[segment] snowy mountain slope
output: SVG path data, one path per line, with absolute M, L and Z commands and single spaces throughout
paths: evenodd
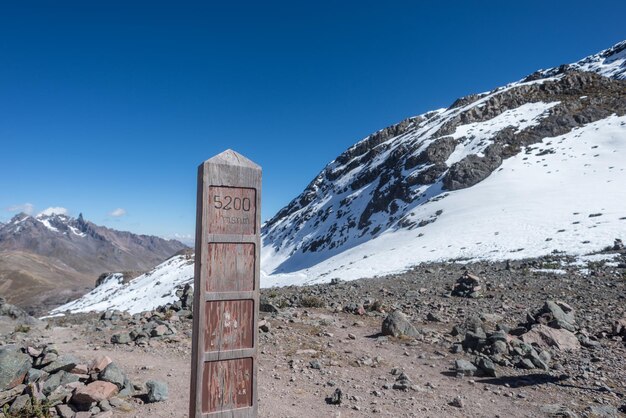
M 175 288 L 188 283 L 193 283 L 194 267 L 192 254 L 183 254 L 172 257 L 150 271 L 126 283 L 122 273 L 111 274 L 98 286 L 90 292 L 82 297 L 52 310 L 49 315 L 57 315 L 68 311 L 75 312 L 104 311 L 108 309 L 113 309 L 126 311 L 132 314 L 152 309 L 176 301 Z
M 617 237 L 626 237 L 626 145 L 626 116 L 612 116 L 560 136 L 547 139 L 504 161 L 501 167 L 489 177 L 473 187 L 441 194 L 438 199 L 414 208 L 406 219 L 411 222 L 423 220 L 433 221 L 420 227 L 387 230 L 379 236 L 305 269 L 284 274 L 274 273 L 263 278 L 263 286 L 299 284 L 327 281 L 334 277 L 353 279 L 401 271 L 416 263 L 435 260 L 514 259 L 538 256 L 564 250 L 571 254 L 583 254 L 606 247 Z
M 587 69 L 621 78 L 615 63 L 622 63 L 624 42 L 574 64 L 536 73 L 522 80 L 490 92 L 461 98 L 449 107 L 412 118 L 373 134 L 354 145 L 327 166 L 300 195 L 263 226 L 263 285 L 299 283 L 303 280 L 315 280 L 341 266 L 352 252 L 363 255 L 384 254 L 401 237 L 417 237 L 429 223 L 445 224 L 446 214 L 440 215 L 439 200 L 468 188 L 472 191 L 501 167 L 504 162 L 546 139 L 568 134 L 574 130 L 608 118 L 613 114 L 620 116 L 626 114 L 626 83 L 622 81 L 579 70 L 584 62 Z M 362 273 L 348 275 L 353 278 L 399 270 L 419 261 L 464 256 L 454 251 L 436 250 L 429 246 L 428 257 L 408 253 L 400 258 L 375 257 L 367 263 L 359 261 L 359 265 L 372 264 Z M 555 172 L 563 162 L 554 160 L 551 169 Z M 534 175 L 527 181 L 543 183 L 543 179 Z M 471 213 L 479 219 L 486 214 L 486 210 Z M 481 249 L 469 255 L 474 257 L 490 250 Z M 575 245 L 567 245 L 559 249 L 576 251 Z M 554 186 L 567 189 L 568 182 Z M 504 245 L 500 255 L 510 250 Z M 594 247 L 608 244 L 593 242 Z M 367 254 L 361 254 L 363 248 L 369 249 Z M 503 234 L 496 241 L 505 240 Z

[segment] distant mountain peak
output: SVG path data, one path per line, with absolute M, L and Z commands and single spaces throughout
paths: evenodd
M 91 286 L 101 273 L 113 271 L 143 271 L 151 268 L 176 253 L 188 247 L 175 240 L 168 240 L 153 236 L 135 234 L 99 226 L 86 220 L 81 213 L 77 218 L 70 217 L 66 211 L 52 208 L 33 216 L 23 213 L 16 214 L 7 224 L 0 224 L 0 286 L 7 280 L 4 296 L 18 298 L 14 301 L 22 305 L 37 304 L 46 292 L 54 298 L 59 298 L 64 292 L 80 290 L 76 280 L 83 280 L 83 286 Z M 32 279 L 33 288 L 23 294 L 15 288 L 24 286 Z

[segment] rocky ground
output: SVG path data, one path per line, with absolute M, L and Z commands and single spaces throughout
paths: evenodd
M 510 263 L 427 264 L 400 275 L 347 282 L 336 280 L 331 284 L 263 290 L 259 355 L 259 415 L 265 417 L 338 417 L 385 416 L 396 417 L 493 416 L 626 416 L 626 256 L 618 244 L 611 263 L 592 257 L 583 265 L 560 255 Z M 180 302 L 153 312 L 133 316 L 113 312 L 67 316 L 20 328 L 25 319 L 3 317 L 1 344 L 32 348 L 24 354 L 33 368 L 40 367 L 42 354 L 53 349 L 61 356 L 70 355 L 83 370 L 66 369 L 67 375 L 80 375 L 62 405 L 69 406 L 68 416 L 157 417 L 187 417 L 191 343 L 190 290 L 179 290 Z M 81 404 L 72 399 L 85 386 L 104 379 L 101 372 L 93 369 L 96 359 L 109 358 L 124 376 L 105 402 L 90 399 L 88 415 L 70 415 Z M 169 396 L 151 397 L 147 381 L 163 382 L 168 388 Z M 7 402 L 5 416 L 20 416 L 10 404 L 33 397 L 16 395 Z M 60 409 L 40 399 L 52 417 Z M 30 394 L 28 382 L 22 382 L 21 394 Z M 7 390 L 0 392 L 0 400 L 9 398 Z

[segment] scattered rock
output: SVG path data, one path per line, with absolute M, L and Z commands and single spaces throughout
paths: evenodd
M 382 323 L 382 334 L 387 336 L 402 337 L 417 337 L 419 334 L 418 330 L 410 323 L 408 318 L 405 314 L 398 310 L 396 310 L 388 315 Z
M 477 371 L 477 367 L 468 361 L 466 360 L 460 359 L 455 361 L 455 367 L 454 369 L 458 377 L 459 376 L 473 376 Z
M 75 416 L 75 412 L 68 405 L 64 404 L 60 404 L 55 407 L 58 414 L 61 418 L 74 418 Z
M 120 391 L 124 386 L 127 378 L 123 371 L 114 363 L 110 363 L 99 375 L 99 379 L 103 381 L 108 382 L 115 384 Z
M 118 387 L 113 383 L 101 381 L 95 381 L 76 391 L 72 397 L 71 402 L 80 406 L 88 406 L 95 402 L 98 402 L 109 399 L 118 393 Z
M 326 398 L 326 402 L 329 404 L 334 405 L 341 405 L 341 404 L 343 400 L 343 393 L 341 389 L 337 387 L 331 396 Z
M 457 396 L 449 403 L 450 405 L 458 408 L 462 408 L 464 407 L 464 403 L 463 399 L 459 396 Z
M 166 383 L 160 381 L 154 380 L 150 380 L 146 382 L 146 386 L 148 390 L 147 396 L 148 402 L 158 402 L 162 401 L 167 400 L 168 396 L 168 387 Z
M 129 333 L 121 333 L 117 334 L 114 334 L 111 338 L 111 343 L 116 344 L 128 344 L 132 342 L 133 340 L 130 335 Z
M 528 332 L 521 336 L 522 341 L 528 344 L 534 344 L 541 348 L 547 348 L 552 347 L 562 351 L 572 350 L 576 350 L 580 349 L 580 343 L 575 335 L 571 332 L 565 329 L 557 329 L 544 325 L 536 325 Z
M 409 377 L 403 372 L 398 375 L 398 376 L 395 382 L 392 387 L 393 389 L 406 391 L 410 389 L 411 388 L 413 384 Z
M 459 278 L 454 286 L 451 295 L 459 297 L 465 297 L 476 298 L 481 297 L 481 293 L 482 287 L 480 283 L 481 281 L 479 277 L 470 273 L 466 270 L 463 275 Z
M 17 346 L 5 346 L 0 348 L 0 391 L 4 391 L 16 387 L 22 383 L 28 371 L 32 365 L 31 357 L 27 354 L 22 352 Z
M 80 363 L 78 359 L 74 356 L 69 354 L 64 355 L 60 356 L 55 360 L 51 363 L 43 368 L 44 371 L 52 374 L 62 370 L 68 372 L 72 370 L 76 365 Z

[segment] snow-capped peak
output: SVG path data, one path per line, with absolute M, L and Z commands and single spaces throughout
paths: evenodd
M 534 74 L 544 77 L 550 77 L 563 72 L 572 70 L 589 72 L 593 72 L 603 76 L 619 80 L 626 80 L 626 39 L 607 49 L 601 51 L 597 53 L 586 57 L 576 62 L 544 70 L 541 70 Z

